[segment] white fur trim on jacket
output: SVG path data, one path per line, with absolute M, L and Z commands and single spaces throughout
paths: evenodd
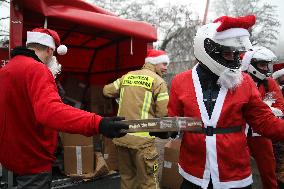
M 29 32 L 28 30 L 27 35 L 27 39 L 26 44 L 32 43 L 36 43 L 47 46 L 53 49 L 54 51 L 55 49 L 55 43 L 53 37 L 47 34 L 39 32 Z
M 245 187 L 250 185 L 253 183 L 252 176 L 252 175 L 249 176 L 241 180 L 230 181 L 226 182 L 222 182 L 218 181 L 219 182 L 214 182 L 214 188 L 218 189 L 220 188 L 225 189 L 236 188 Z M 183 170 L 179 164 L 178 163 L 179 168 L 179 172 L 183 178 L 194 184 L 199 186 L 204 189 L 208 188 L 209 180 L 201 179 L 187 173 Z
M 192 71 L 192 75 L 193 83 L 196 94 L 198 106 L 200 110 L 201 117 L 204 124 L 204 127 L 211 126 L 216 129 L 218 121 L 220 117 L 222 108 L 228 91 L 229 90 L 221 86 L 221 88 L 216 100 L 216 102 L 212 113 L 211 118 L 210 118 L 205 105 L 203 101 L 203 95 L 201 85 L 196 69 L 198 64 L 193 67 Z M 208 185 L 210 177 L 211 176 L 214 187 L 215 188 L 219 188 L 215 186 L 215 183 L 219 183 L 220 181 L 219 171 L 217 157 L 218 156 L 217 151 L 217 145 L 216 134 L 212 135 L 214 136 L 206 136 L 205 140 L 206 142 L 206 159 L 205 168 L 202 180 L 202 185 L 195 183 L 196 184 L 203 187 Z M 180 172 L 184 178 L 188 179 L 190 178 L 186 178 L 186 174 L 182 174 L 182 172 Z M 188 180 L 194 182 L 194 178 L 193 180 Z M 200 182 L 200 178 L 199 181 L 197 182 Z
M 169 62 L 169 57 L 166 55 L 159 55 L 161 56 L 153 57 L 149 57 L 145 58 L 145 63 L 156 64 L 162 63 L 166 63 L 169 64 L 170 60 Z
M 282 69 L 277 71 L 272 74 L 273 79 L 276 79 L 282 76 L 283 74 L 284 76 L 284 68 Z

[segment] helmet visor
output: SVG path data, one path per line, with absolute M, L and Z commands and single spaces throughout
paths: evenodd
M 204 41 L 204 47 L 207 54 L 218 63 L 228 68 L 232 69 L 236 69 L 240 68 L 241 64 L 240 63 L 240 54 L 242 54 L 245 50 L 246 49 L 242 46 L 240 47 L 226 46 L 219 44 L 208 38 L 207 37 Z
M 267 77 L 271 75 L 272 71 L 271 69 L 272 61 L 268 61 L 260 60 L 254 58 L 251 60 L 251 64 L 254 68 L 255 67 L 256 70 L 263 74 L 267 76 Z

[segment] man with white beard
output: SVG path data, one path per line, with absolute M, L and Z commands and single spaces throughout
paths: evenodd
M 11 55 L 11 59 L 7 65 L 0 69 L 0 150 L 0 162 L 2 166 L 11 171 L 16 175 L 17 189 L 27 188 L 31 189 L 35 188 L 48 189 L 50 188 L 52 178 L 51 174 L 52 166 L 55 160 L 54 153 L 57 146 L 57 141 L 58 131 L 88 136 L 92 136 L 100 133 L 107 137 L 112 138 L 124 136 L 120 131 L 122 129 L 127 129 L 128 125 L 118 122 L 124 118 L 118 117 L 102 117 L 93 113 L 88 112 L 74 108 L 63 103 L 59 97 L 54 78 L 60 69 L 60 67 L 53 55 L 56 48 L 58 54 L 66 54 L 67 48 L 61 45 L 59 36 L 56 31 L 49 29 L 37 28 L 27 33 L 27 48 L 23 47 L 17 47 L 12 50 Z
M 179 172 L 184 179 L 180 189 L 197 189 L 201 188 L 218 189 L 229 189 L 233 188 L 252 189 L 252 176 L 250 162 L 250 155 L 248 149 L 244 130 L 247 123 L 252 126 L 255 131 L 264 136 L 278 140 L 284 140 L 284 121 L 274 116 L 270 109 L 261 99 L 255 84 L 248 74 L 241 73 L 240 66 L 240 54 L 245 51 L 249 50 L 252 46 L 249 38 L 250 35 L 248 31 L 254 24 L 256 19 L 254 15 L 234 18 L 226 16 L 220 17 L 213 22 L 202 26 L 198 29 L 194 41 L 194 54 L 198 62 L 192 69 L 179 74 L 174 77 L 171 85 L 168 109 L 168 116 L 181 116 L 201 118 L 203 122 L 202 132 L 196 133 L 184 132 L 182 138 L 179 160 Z
M 54 55 L 49 62 L 48 61 L 47 66 L 51 72 L 54 78 L 56 78 L 59 73 L 60 75 L 62 65 L 58 62 L 56 57 Z

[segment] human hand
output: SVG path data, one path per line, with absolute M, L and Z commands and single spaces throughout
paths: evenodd
M 126 124 L 122 122 L 120 122 L 126 118 L 120 117 L 105 117 L 100 121 L 99 128 L 99 132 L 105 136 L 109 138 L 118 138 L 126 135 L 126 133 L 122 133 L 121 130 L 124 129 L 129 129 L 129 125 Z

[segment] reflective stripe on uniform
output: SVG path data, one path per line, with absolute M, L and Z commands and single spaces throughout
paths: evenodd
M 152 93 L 148 91 L 145 92 L 145 93 L 143 105 L 141 113 L 141 119 L 148 119 L 149 111 L 151 103 L 152 97 Z
M 141 112 L 141 119 L 148 119 L 149 111 L 152 99 L 152 92 L 148 91 L 145 92 L 145 93 L 143 105 Z M 149 132 L 139 132 L 137 133 L 131 133 L 131 135 L 143 137 L 152 137 L 149 134 Z
M 114 86 L 116 90 L 118 90 L 120 86 L 120 79 L 118 79 L 114 82 Z
M 156 138 L 154 136 L 150 136 L 149 133 L 150 132 L 139 132 L 135 133 L 127 133 L 130 135 L 136 136 L 143 137 Z
M 123 97 L 124 92 L 124 88 L 121 88 L 120 93 L 120 95 L 119 106 L 117 115 L 119 116 L 120 114 L 120 110 Z
M 169 98 L 169 96 L 167 92 L 163 92 L 165 93 L 159 93 L 157 97 L 157 101 L 168 100 Z

